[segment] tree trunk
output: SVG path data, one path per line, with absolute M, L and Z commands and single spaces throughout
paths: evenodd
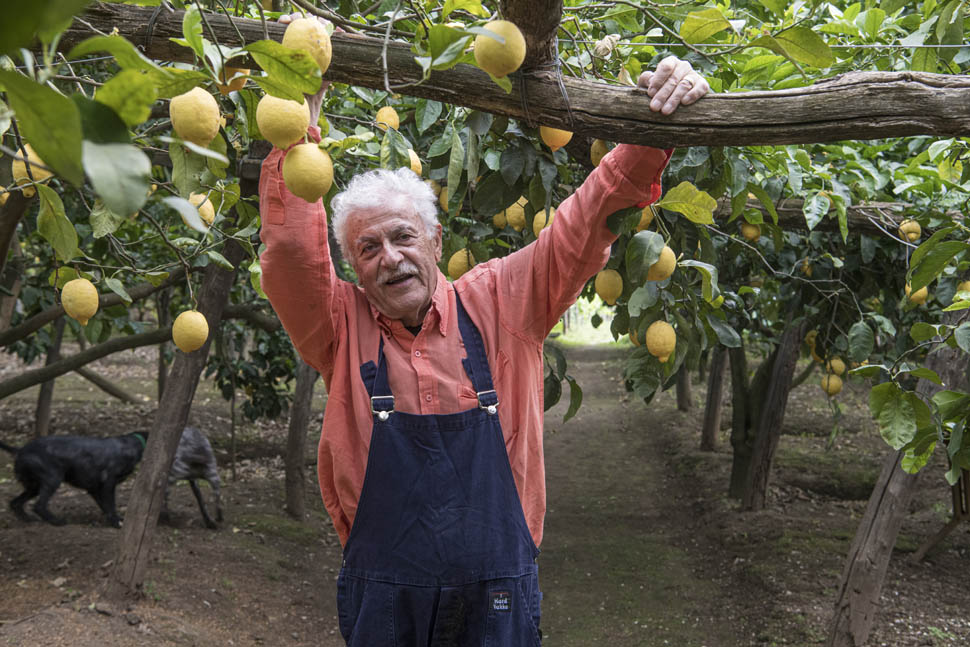
M 161 402 L 167 378 L 168 368 L 165 352 L 168 345 L 168 341 L 164 341 L 158 345 L 157 372 L 157 393 L 158 401 Z M 169 311 L 169 305 L 171 298 L 171 289 L 169 288 L 158 292 L 156 298 L 157 316 L 159 328 L 167 327 L 171 325 L 171 319 Z
M 741 346 L 729 349 L 732 395 L 732 421 L 730 439 L 732 450 L 732 468 L 729 486 L 729 497 L 740 499 L 742 495 L 751 453 L 751 446 L 748 439 L 747 433 L 750 415 L 748 409 L 748 401 L 749 381 L 747 373 L 747 360 L 743 341 Z
M 970 80 L 966 76 L 908 72 L 850 72 L 821 83 L 786 90 L 712 94 L 667 116 L 649 111 L 645 89 L 559 76 L 553 72 L 514 73 L 511 93 L 499 92 L 484 70 L 465 65 L 434 72 L 422 83 L 423 71 L 414 59 L 411 44 L 348 33 L 333 35 L 333 61 L 325 76 L 328 80 L 383 90 L 389 78 L 392 90 L 560 128 L 610 141 L 652 145 L 656 147 L 790 144 L 917 135 L 966 136 L 970 133 L 965 107 L 970 104 Z M 108 33 L 117 28 L 126 39 L 144 46 L 144 54 L 155 60 L 193 62 L 193 51 L 170 41 L 182 38 L 183 11 L 156 13 L 154 8 L 96 2 L 64 34 L 57 47 L 65 52 L 92 34 L 92 28 Z M 241 18 L 231 20 L 216 12 L 205 17 L 222 46 L 237 46 L 264 38 L 262 22 Z M 270 38 L 279 41 L 286 27 L 273 21 L 266 25 Z M 256 67 L 254 62 L 237 58 L 239 66 Z
M 31 199 L 24 196 L 22 191 L 17 190 L 8 192 L 6 202 L 0 206 L 0 276 L 5 268 L 11 242 L 15 240 L 17 227 L 25 215 Z
M 902 452 L 894 451 L 887 456 L 848 554 L 840 583 L 827 647 L 861 647 L 867 641 L 879 607 L 879 600 L 894 545 L 912 497 L 917 488 L 919 476 L 906 473 L 901 466 Z M 965 384 L 969 357 L 958 349 L 944 347 L 928 357 L 925 366 L 937 372 L 944 383 L 952 386 Z M 916 390 L 924 401 L 943 388 L 921 378 Z M 957 320 L 956 313 L 950 313 L 943 322 L 953 324 Z
M 179 352 L 176 356 L 148 441 L 144 457 L 133 486 L 119 545 L 119 553 L 104 589 L 105 599 L 119 603 L 130 597 L 140 595 L 157 520 L 162 507 L 167 476 L 182 432 L 187 422 L 194 395 L 208 355 L 212 335 L 201 348 L 189 354 Z M 211 330 L 221 319 L 236 273 L 222 269 L 215 263 L 206 267 L 201 288 L 198 293 L 198 310 L 206 317 Z M 236 267 L 246 255 L 244 249 L 230 238 L 223 249 L 223 255 Z
M 723 387 L 727 358 L 727 349 L 719 345 L 714 348 L 712 352 L 704 418 L 701 435 L 700 450 L 711 452 L 716 451 L 720 429 L 723 406 Z
M 53 378 L 41 384 L 39 392 L 35 414 L 35 436 L 40 437 L 49 435 L 52 402 L 55 383 Z M 60 350 L 66 321 L 62 316 L 54 325 L 53 334 L 47 354 L 45 366 L 49 366 L 57 362 L 60 357 Z
M 518 0 L 502 0 L 500 6 L 503 18 L 516 24 L 523 33 L 526 43 L 526 57 L 520 69 L 528 70 L 558 61 L 557 35 L 562 16 L 563 0 L 532 0 L 525 2 Z
M 312 398 L 314 386 L 319 375 L 316 370 L 298 357 L 297 362 L 296 383 L 293 401 L 291 405 L 285 461 L 285 489 L 286 509 L 290 516 L 301 521 L 305 519 L 305 492 L 306 440 L 311 411 Z
M 799 323 L 787 327 L 782 336 L 778 346 L 773 354 L 774 360 L 771 367 L 770 378 L 759 416 L 756 436 L 741 507 L 746 510 L 762 510 L 765 506 L 766 496 L 772 462 L 781 433 L 795 365 L 797 361 L 802 334 L 803 324 Z
M 686 365 L 682 365 L 678 371 L 676 385 L 676 391 L 677 407 L 679 411 L 685 412 L 690 410 L 692 405 L 692 399 L 690 373 Z
M 16 234 L 11 241 L 12 258 L 0 272 L 0 333 L 8 329 L 16 304 L 22 284 L 22 277 L 24 273 L 24 258 Z

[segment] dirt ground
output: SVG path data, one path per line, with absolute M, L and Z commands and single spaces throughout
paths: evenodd
M 843 429 L 831 450 L 826 449 L 833 417 L 813 378 L 794 391 L 777 456 L 767 511 L 743 514 L 725 494 L 732 460 L 727 437 L 731 407 L 725 407 L 720 449 L 713 454 L 697 451 L 704 388 L 695 385 L 692 411 L 678 412 L 672 392 L 662 394 L 648 407 L 625 392 L 618 369 L 624 350 L 567 348 L 571 371 L 585 391 L 578 416 L 563 425 L 564 402 L 546 413 L 548 509 L 541 560 L 544 645 L 577 647 L 586 645 L 714 647 L 823 644 L 844 559 L 887 449 L 867 416 L 865 385 L 849 385 L 841 397 Z M 226 521 L 218 531 L 205 530 L 188 486 L 177 487 L 171 495 L 174 523 L 157 529 L 143 600 L 125 609 L 112 608 L 97 597 L 117 551 L 118 530 L 101 525 L 97 508 L 85 493 L 63 485 L 51 507 L 69 522 L 63 527 L 19 522 L 4 504 L 0 510 L 0 645 L 208 646 L 213 645 L 341 645 L 335 610 L 335 583 L 341 549 L 321 504 L 315 482 L 307 482 L 308 519 L 299 523 L 283 512 L 282 452 L 286 421 L 239 424 L 235 478 L 230 471 L 229 407 L 208 385 L 199 389 L 190 422 L 209 434 L 222 467 Z M 909 555 L 949 519 L 949 498 L 939 465 L 929 467 L 900 536 L 887 578 L 871 646 L 953 646 L 970 644 L 970 523 L 958 528 L 921 564 L 912 564 Z M 58 379 L 52 432 L 109 436 L 151 427 L 154 389 L 151 350 L 123 353 L 99 364 L 96 370 L 146 398 L 145 405 L 120 405 L 75 375 Z M 32 434 L 36 388 L 0 402 L 0 439 L 19 446 Z M 0 453 L 0 500 L 19 494 L 9 456 Z M 312 461 L 325 398 L 319 385 L 307 462 Z M 24 369 L 2 355 L 0 380 Z M 130 494 L 131 479 L 118 490 L 122 512 Z

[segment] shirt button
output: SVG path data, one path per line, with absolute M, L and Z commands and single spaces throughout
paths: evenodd
M 429 394 L 425 397 L 426 401 L 431 402 L 432 400 L 432 396 Z
M 421 354 L 420 350 L 416 350 L 414 353 L 414 354 L 416 357 L 420 357 L 421 355 Z

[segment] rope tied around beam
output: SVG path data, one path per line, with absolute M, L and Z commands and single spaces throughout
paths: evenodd
M 521 68 L 517 74 L 522 106 L 526 124 L 533 129 L 539 126 L 530 113 L 526 80 L 526 76 L 537 77 L 546 72 L 550 71 L 554 72 L 556 81 L 567 112 L 569 126 L 569 130 L 575 130 L 575 121 L 571 109 L 568 94 L 563 80 L 561 63 L 558 54 L 552 61 L 531 66 L 527 68 Z
M 174 13 L 173 7 L 169 4 L 167 0 L 162 0 L 152 13 L 147 23 L 143 48 L 146 53 L 150 51 L 155 25 L 163 9 L 170 13 Z

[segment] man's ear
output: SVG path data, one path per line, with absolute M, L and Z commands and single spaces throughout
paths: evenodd
M 442 255 L 442 227 L 440 223 L 435 225 L 436 228 L 434 236 L 435 262 L 440 262 Z

